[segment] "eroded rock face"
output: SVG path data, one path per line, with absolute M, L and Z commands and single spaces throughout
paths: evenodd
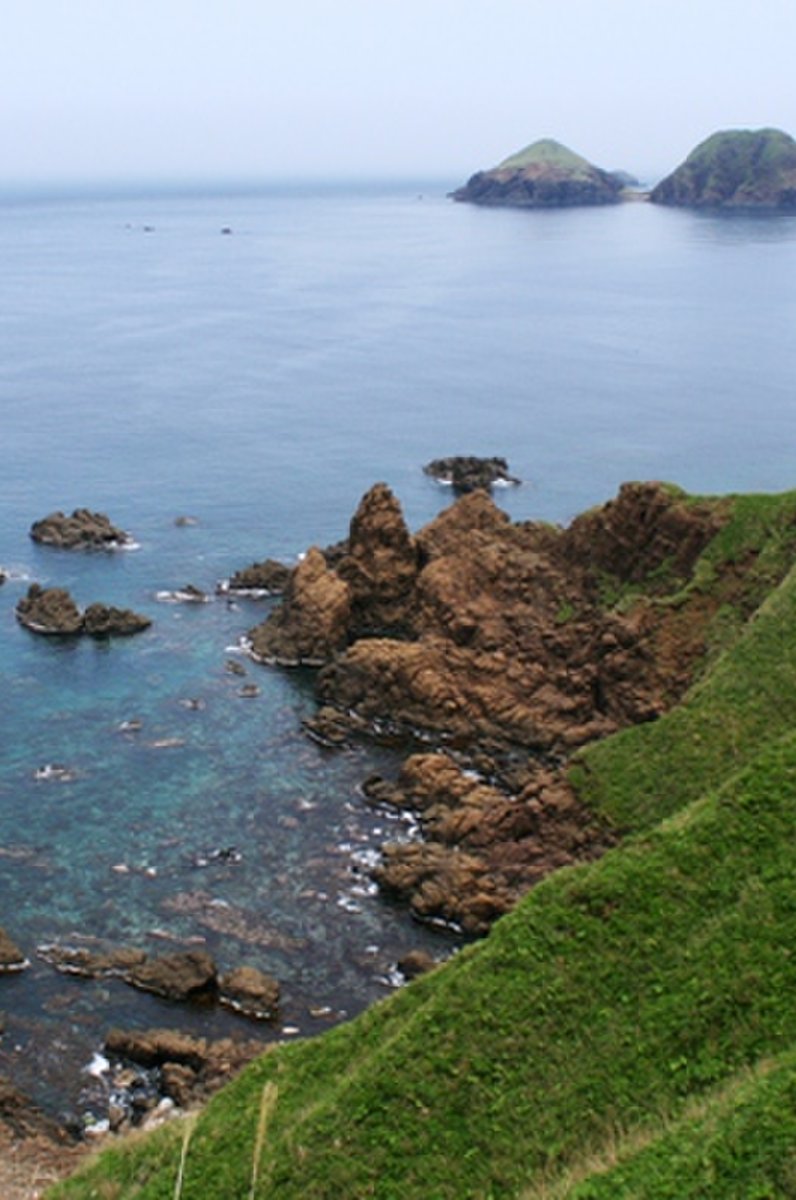
M 417 547 L 405 523 L 399 503 L 385 484 L 376 484 L 363 498 L 351 522 L 347 551 L 337 564 L 336 573 L 348 586 L 351 599 L 350 634 L 356 637 L 386 633 L 403 636 L 411 625 L 413 612 L 414 590 L 419 568 Z
M 264 662 L 290 666 L 323 664 L 345 645 L 351 612 L 351 594 L 348 585 L 334 572 L 329 569 L 320 550 L 312 547 L 291 575 L 285 593 L 283 604 L 261 625 L 250 632 L 253 656 Z
M 33 523 L 29 534 L 34 541 L 63 549 L 114 549 L 128 544 L 131 539 L 125 531 L 115 526 L 105 514 L 82 508 L 76 510 L 69 516 L 57 511 Z

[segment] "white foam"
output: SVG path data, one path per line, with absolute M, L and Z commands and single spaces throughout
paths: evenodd
M 110 1062 L 105 1056 L 95 1051 L 89 1064 L 83 1068 L 84 1072 L 96 1078 L 100 1078 L 110 1070 Z

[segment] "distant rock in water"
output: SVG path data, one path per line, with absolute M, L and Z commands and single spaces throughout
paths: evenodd
M 84 632 L 94 637 L 127 636 L 140 632 L 150 627 L 152 623 L 150 619 L 129 609 L 122 609 L 97 603 L 93 603 L 85 610 L 83 622 Z
M 130 610 L 94 603 L 81 613 L 68 591 L 60 588 L 42 588 L 38 583 L 32 583 L 26 596 L 17 603 L 16 616 L 20 623 L 32 632 L 52 636 L 71 636 L 85 633 L 93 637 L 124 636 L 142 631 L 151 625 L 151 620 Z
M 542 139 L 506 159 L 494 168 L 474 174 L 465 185 L 452 193 L 453 199 L 488 206 L 508 206 L 530 208 L 542 208 L 613 204 L 620 200 L 624 185 L 616 175 L 598 168 L 566 147 L 551 139 Z
M 29 964 L 25 956 L 1 927 L 0 930 L 0 973 L 18 972 L 26 968 Z
M 718 131 L 695 148 L 678 168 L 655 187 L 650 196 L 651 202 L 664 205 L 704 208 L 717 207 L 796 210 L 796 141 L 784 132 L 775 129 Z
M 222 594 L 231 593 L 246 595 L 268 595 L 281 594 L 285 589 L 291 569 L 282 562 L 269 558 L 237 571 L 229 580 L 222 581 L 218 586 L 217 591 Z
M 129 534 L 112 524 L 107 515 L 85 509 L 76 509 L 69 517 L 59 511 L 52 513 L 33 524 L 30 530 L 31 539 L 39 543 L 65 549 L 117 549 L 132 542 Z
M 465 493 L 480 489 L 490 490 L 494 484 L 505 484 L 518 485 L 520 480 L 510 475 L 507 460 L 502 457 L 453 456 L 433 460 L 424 466 L 424 473 L 445 484 L 451 485 L 456 493 Z

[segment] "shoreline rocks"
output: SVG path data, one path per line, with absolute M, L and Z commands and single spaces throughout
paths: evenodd
M 43 588 L 37 583 L 31 583 L 26 596 L 18 602 L 15 610 L 18 621 L 31 632 L 48 636 L 75 636 L 84 634 L 97 638 L 116 636 L 129 636 L 147 629 L 152 625 L 151 619 L 133 611 L 97 603 L 89 605 L 85 612 L 81 613 L 68 591 L 61 588 Z
M 372 876 L 384 891 L 408 903 L 415 917 L 480 934 L 540 879 L 560 866 L 595 857 L 613 844 L 614 836 L 579 807 L 562 770 L 574 749 L 631 724 L 654 720 L 682 696 L 705 649 L 705 628 L 715 608 L 685 590 L 698 558 L 725 521 L 723 501 L 694 501 L 675 488 L 657 483 L 623 484 L 616 498 L 576 518 L 567 529 L 532 521 L 512 523 L 483 490 L 467 493 L 414 535 L 407 530 L 396 497 L 381 483 L 365 494 L 352 521 L 346 551 L 331 569 L 320 551 L 311 551 L 292 577 L 281 604 L 249 636 L 262 661 L 321 666 L 316 679 L 317 714 L 303 723 L 312 738 L 331 749 L 361 735 L 426 745 L 435 753 L 409 758 L 397 784 L 370 780 L 363 789 L 373 802 L 416 814 L 424 840 L 386 845 Z M 677 593 L 686 598 L 676 606 L 656 603 L 656 598 Z
M 86 508 L 75 509 L 69 517 L 59 510 L 31 524 L 30 537 L 37 543 L 66 550 L 85 549 L 117 550 L 133 544 L 129 534 L 112 523 L 106 514 L 92 511 Z
M 139 949 L 127 947 L 105 947 L 100 949 L 57 943 L 46 943 L 37 947 L 37 956 L 61 973 L 92 979 L 117 978 L 133 987 L 172 1001 L 212 1000 L 258 1020 L 274 1020 L 278 1014 L 280 986 L 276 979 L 253 967 L 242 966 L 220 974 L 213 958 L 204 950 L 179 951 L 154 957 Z M 0 936 L 0 955 L 4 945 Z

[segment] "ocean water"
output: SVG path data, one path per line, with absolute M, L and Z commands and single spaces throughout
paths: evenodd
M 312 676 L 247 665 L 247 681 L 227 673 L 224 664 L 272 601 L 167 606 L 155 594 L 190 582 L 208 590 L 237 568 L 269 555 L 291 561 L 308 546 L 340 539 L 363 491 L 380 478 L 395 488 L 412 528 L 432 518 L 451 498 L 420 471 L 429 458 L 452 453 L 505 454 L 523 485 L 497 494 L 512 517 L 562 521 L 611 496 L 624 479 L 668 479 L 701 493 L 796 487 L 796 217 L 671 212 L 640 203 L 610 209 L 534 213 L 476 209 L 446 200 L 444 183 L 0 195 L 0 427 L 3 448 L 0 563 L 11 575 L 0 591 L 0 922 L 34 960 L 29 972 L 0 978 L 0 1067 L 54 1112 L 84 1106 L 85 1067 L 110 1025 L 176 1025 L 210 1034 L 312 1033 L 388 993 L 390 964 L 413 945 L 447 956 L 461 942 L 453 933 L 420 927 L 367 886 L 367 865 L 381 841 L 409 831 L 365 806 L 357 786 L 370 771 L 394 769 L 398 750 L 365 745 L 337 753 L 321 750 L 301 733 L 301 718 L 313 710 Z M 95 937 L 163 952 L 203 940 L 224 969 L 246 962 L 277 974 L 285 994 L 280 1022 L 264 1028 L 222 1011 L 173 1006 L 113 982 L 62 978 L 34 957 L 37 943 Z M 105 644 L 39 639 L 16 624 L 13 608 L 31 580 L 68 587 L 81 605 L 100 599 L 152 615 L 150 632 Z M 116 554 L 69 554 L 33 545 L 27 533 L 33 519 L 80 505 L 101 510 L 134 535 L 139 549 Z M 36 779 L 45 763 L 65 763 L 75 774 L 69 781 Z M 197 865 L 212 849 L 238 848 L 241 862 Z M 241 682 L 257 682 L 260 696 L 242 699 Z M 137 734 L 119 730 L 132 717 L 143 723 Z

